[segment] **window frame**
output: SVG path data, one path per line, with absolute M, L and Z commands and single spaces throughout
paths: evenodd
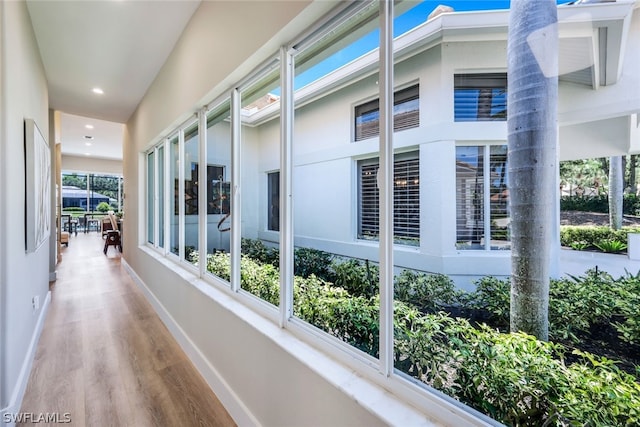
M 480 145 L 468 144 L 456 144 L 455 166 L 456 170 L 455 174 L 456 190 L 455 198 L 456 206 L 456 227 L 455 244 L 456 250 L 465 252 L 482 251 L 499 251 L 510 250 L 511 246 L 510 241 L 510 230 L 508 226 L 506 230 L 508 238 L 505 240 L 506 244 L 501 247 L 492 247 L 493 231 L 492 224 L 495 218 L 493 212 L 494 204 L 491 199 L 493 195 L 491 184 L 492 163 L 496 163 L 492 159 L 492 148 L 497 147 L 507 147 L 504 142 L 497 142 Z M 460 241 L 458 237 L 460 232 L 458 223 L 459 219 L 458 214 L 460 200 L 458 184 L 458 149 L 464 147 L 471 147 L 481 149 L 482 155 L 482 206 L 481 210 L 482 214 L 482 234 L 481 239 L 482 243 L 478 243 L 478 247 L 468 247 L 468 241 Z M 505 186 L 507 181 L 506 169 L 508 168 L 508 154 L 505 152 L 505 160 L 503 164 L 504 180 Z M 505 203 L 508 207 L 508 194 Z M 505 209 L 508 215 L 508 208 Z
M 453 77 L 453 111 L 454 115 L 453 119 L 455 123 L 474 122 L 506 122 L 508 111 L 507 98 L 507 91 L 508 77 L 506 71 L 485 71 L 483 72 L 473 71 L 471 72 L 456 72 Z M 459 90 L 481 90 L 488 89 L 503 91 L 501 95 L 504 99 L 504 116 L 494 117 L 480 117 L 478 113 L 479 95 L 473 101 L 476 105 L 476 114 L 473 116 L 464 115 L 465 104 L 457 102 Z M 493 101 L 494 96 L 492 92 L 491 99 L 492 103 L 488 112 L 491 113 L 491 109 L 494 108 Z M 458 115 L 459 107 L 462 111 Z
M 397 193 L 397 188 L 394 181 L 394 204 L 393 208 L 394 228 L 393 235 L 394 245 L 409 247 L 420 247 L 420 213 L 421 205 L 420 201 L 421 197 L 420 186 L 420 161 L 419 148 L 414 150 L 406 151 L 395 153 L 393 163 L 394 176 L 396 175 L 403 162 L 412 162 L 407 167 L 412 169 L 417 168 L 415 178 L 417 181 L 417 200 L 418 212 L 417 217 L 411 228 L 415 228 L 413 232 L 413 236 L 400 236 L 398 229 L 399 222 L 397 217 L 401 217 L 396 210 L 401 208 L 396 197 Z M 354 194 L 357 194 L 356 209 L 356 240 L 362 242 L 374 241 L 379 242 L 379 217 L 370 220 L 376 222 L 378 233 L 376 234 L 377 238 L 366 238 L 362 230 L 363 224 L 363 167 L 372 166 L 376 169 L 379 168 L 379 157 L 373 157 L 371 158 L 361 159 L 356 161 L 357 188 Z M 377 187 L 377 171 L 376 175 L 373 179 L 373 190 L 376 194 L 371 209 L 375 210 L 378 216 L 379 194 Z M 409 240 L 416 239 L 416 244 L 404 243 L 403 239 Z
M 420 86 L 419 82 L 415 82 L 404 85 L 394 91 L 393 111 L 393 131 L 396 132 L 416 128 L 420 126 Z M 357 104 L 352 109 L 354 117 L 352 121 L 353 129 L 353 142 L 360 142 L 380 135 L 380 102 L 379 97 L 368 101 Z M 396 107 L 400 106 L 406 103 L 410 103 L 417 100 L 417 108 L 411 111 L 415 118 L 410 119 L 408 124 L 400 125 L 397 119 L 398 115 L 395 111 Z M 377 118 L 372 120 L 372 130 L 367 132 L 363 136 L 361 129 L 358 123 L 358 118 L 366 114 L 374 114 L 377 113 Z M 365 110 L 359 113 L 359 109 Z

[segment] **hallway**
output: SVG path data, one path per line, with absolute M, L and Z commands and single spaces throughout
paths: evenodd
M 224 408 L 177 344 L 136 285 L 121 266 L 119 252 L 110 246 L 106 256 L 102 253 L 103 243 L 98 232 L 71 236 L 68 248 L 62 248 L 62 261 L 58 265 L 56 282 L 51 284 L 51 302 L 20 412 L 37 416 L 43 413 L 57 413 L 58 420 L 71 420 L 69 426 L 230 426 L 235 424 Z

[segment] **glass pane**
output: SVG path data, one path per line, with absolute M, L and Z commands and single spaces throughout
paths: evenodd
M 228 100 L 224 104 L 207 113 L 207 226 L 206 230 L 207 240 L 207 271 L 227 281 L 230 281 L 230 255 L 231 215 L 231 153 L 232 149 L 230 111 L 230 104 Z
M 473 146 L 457 146 L 456 151 L 456 199 L 457 249 L 482 249 L 484 236 L 484 166 L 483 147 Z
M 484 74 L 459 74 L 455 75 L 454 103 L 454 111 L 455 121 L 502 121 L 506 120 L 507 114 L 507 78 L 505 73 L 486 73 Z
M 183 164 L 184 170 L 184 210 L 185 214 L 184 221 L 185 248 L 184 255 L 186 260 L 194 264 L 198 264 L 198 232 L 199 226 L 198 203 L 198 183 L 199 161 L 198 124 L 197 122 L 184 129 L 184 160 Z
M 157 165 L 158 171 L 157 187 L 158 189 L 158 229 L 159 227 L 158 247 L 164 247 L 164 226 L 165 222 L 164 217 L 165 214 L 164 209 L 165 204 L 164 195 L 165 182 L 164 147 L 163 145 L 157 149 L 158 161 Z
M 241 275 L 240 288 L 275 306 L 279 306 L 279 234 L 268 231 L 268 173 L 280 168 L 280 115 L 279 61 L 275 57 L 273 62 L 259 74 L 256 81 L 241 91 L 241 163 L 240 167 L 242 216 L 241 231 L 242 244 Z
M 154 244 L 154 235 L 155 225 L 154 221 L 155 215 L 155 205 L 154 201 L 155 197 L 155 152 L 150 152 L 147 157 L 147 241 Z
M 172 187 L 170 190 L 169 204 L 170 202 L 169 211 L 171 216 L 170 221 L 170 252 L 179 255 L 179 237 L 180 233 L 179 212 L 178 200 L 179 194 L 179 141 L 177 136 L 172 138 L 169 144 L 169 152 L 170 160 L 169 165 L 170 183 L 172 183 Z
M 267 196 L 268 204 L 268 210 L 267 214 L 268 226 L 268 230 L 279 231 L 280 227 L 280 217 L 279 213 L 280 209 L 280 172 L 273 172 L 268 174 L 268 198 Z
M 294 165 L 293 184 L 295 248 L 294 261 L 294 316 L 373 357 L 379 355 L 379 305 L 378 228 L 379 206 L 376 182 L 379 155 L 377 144 L 353 144 L 353 128 L 364 138 L 378 132 L 378 104 L 378 87 L 377 60 L 373 59 L 371 74 L 362 79 L 355 79 L 336 90 L 316 90 L 311 102 L 296 106 L 294 122 Z M 378 1 L 368 4 L 354 1 L 353 5 L 364 8 L 347 20 L 336 19 L 340 26 L 325 29 L 327 34 L 319 36 L 317 45 L 309 46 L 295 58 L 296 102 L 302 91 L 297 89 L 313 70 L 316 84 L 321 89 L 331 78 L 330 74 L 340 65 L 339 58 L 353 60 L 379 46 Z M 318 64 L 308 71 L 308 64 Z M 358 225 L 353 220 L 359 213 Z
M 510 221 L 509 214 L 509 195 L 507 187 L 507 145 L 490 146 L 490 189 L 491 241 L 491 249 L 510 249 L 509 226 Z

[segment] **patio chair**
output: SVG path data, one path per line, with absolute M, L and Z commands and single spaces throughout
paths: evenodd
M 104 247 L 103 251 L 106 256 L 109 246 L 115 246 L 122 253 L 122 247 L 120 231 L 119 232 L 117 220 L 113 212 L 109 212 L 108 217 L 110 221 L 112 229 L 106 231 L 106 238 Z

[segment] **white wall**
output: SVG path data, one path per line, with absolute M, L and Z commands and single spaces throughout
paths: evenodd
M 49 262 L 50 245 L 48 240 L 34 253 L 25 254 L 25 221 L 24 118 L 34 119 L 43 135 L 49 137 L 48 93 L 44 71 L 25 2 L 0 2 L 0 37 L 1 43 L 0 74 L 2 78 L 0 93 L 1 104 L 0 111 L 1 124 L 0 147 L 0 227 L 2 234 L 0 242 L 0 326 L 2 330 L 0 346 L 0 406 L 3 412 L 18 412 L 28 376 L 48 298 Z M 36 310 L 32 307 L 32 297 L 39 297 L 40 308 Z
M 99 173 L 119 175 L 123 174 L 122 160 L 102 159 L 77 156 L 63 155 L 62 158 L 62 171 L 66 171 L 90 173 Z

